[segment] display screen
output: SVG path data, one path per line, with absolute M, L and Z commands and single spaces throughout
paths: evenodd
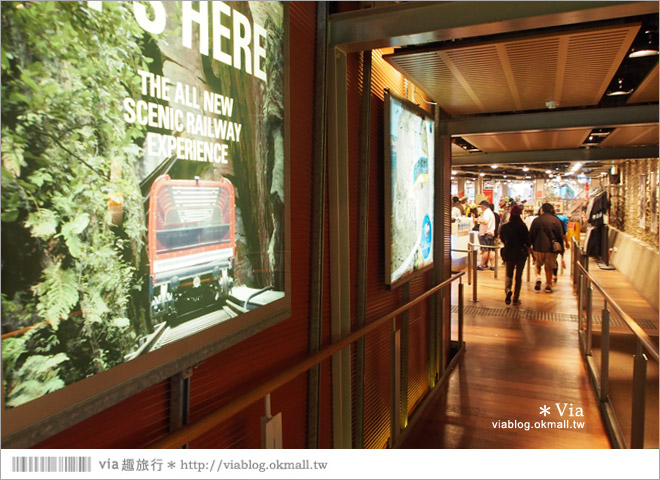
M 286 21 L 284 2 L 184 2 L 2 2 L 2 341 L 3 405 L 8 412 L 76 383 L 121 367 L 125 377 L 138 374 L 147 363 L 150 369 L 244 328 L 255 334 L 258 321 L 289 309 L 286 234 L 287 165 L 285 67 Z M 156 362 L 139 360 L 164 350 Z M 169 348 L 194 336 L 184 347 Z
M 415 272 L 429 268 L 433 262 L 434 208 L 434 121 L 430 115 L 412 103 L 388 92 L 385 96 L 385 195 L 386 223 L 385 227 L 386 265 L 386 283 L 393 286 L 404 282 Z

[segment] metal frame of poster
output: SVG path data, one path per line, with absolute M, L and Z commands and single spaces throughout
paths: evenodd
M 194 365 L 290 316 L 289 147 L 289 18 L 286 2 L 28 2 L 16 8 L 3 1 L 2 128 L 2 446 L 28 446 Z
M 434 200 L 434 161 L 435 124 L 432 115 L 413 103 L 386 90 L 384 98 L 384 109 L 385 147 L 384 151 L 385 181 L 385 283 L 392 288 L 408 281 L 414 275 L 432 268 L 433 264 L 433 237 L 435 233 L 433 204 Z

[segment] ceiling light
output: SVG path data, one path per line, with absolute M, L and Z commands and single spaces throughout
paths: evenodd
M 452 175 L 456 175 L 457 173 L 457 171 L 456 170 L 452 170 L 451 173 Z
M 525 167 L 522 168 L 522 171 L 525 172 L 529 171 L 529 168 L 525 166 Z
M 498 165 L 494 164 L 493 165 L 492 163 L 491 168 L 494 169 L 498 168 Z
M 480 173 L 480 176 L 483 177 L 485 176 L 485 173 L 481 172 L 483 173 Z
M 550 174 L 553 173 L 549 170 L 546 170 L 545 172 L 546 174 Z
M 624 87 L 624 79 L 621 77 L 619 77 L 615 88 L 611 90 L 607 91 L 606 96 L 616 96 L 627 95 L 633 92 L 634 88 L 628 88 Z
M 645 44 L 641 44 L 638 46 L 633 46 L 629 55 L 629 58 L 637 58 L 649 56 L 658 55 L 658 47 L 657 42 L 654 41 L 653 34 L 655 32 L 647 30 L 644 34 L 647 34 L 647 40 Z
M 595 130 L 591 132 L 590 136 L 600 137 L 604 137 L 608 136 L 611 132 L 611 130 L 609 131 L 597 130 Z
M 551 110 L 554 109 L 556 109 L 558 106 L 559 105 L 557 101 L 550 99 L 545 102 L 547 108 Z

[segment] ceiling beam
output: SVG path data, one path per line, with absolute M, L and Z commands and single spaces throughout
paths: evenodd
M 652 105 L 626 105 L 617 107 L 548 111 L 533 113 L 498 115 L 483 117 L 474 117 L 444 121 L 438 124 L 438 131 L 443 135 L 455 135 L 542 131 L 558 129 L 615 127 L 622 126 L 658 124 L 659 114 L 658 104 Z
M 334 14 L 329 17 L 329 44 L 341 46 L 349 52 L 387 47 L 407 46 L 454 39 L 514 32 L 533 29 L 567 25 L 655 13 L 659 11 L 658 2 L 644 1 L 629 2 L 615 1 L 503 1 L 454 1 L 450 2 L 414 2 Z
M 497 164 L 524 164 L 549 163 L 579 161 L 584 163 L 597 161 L 648 158 L 658 158 L 659 154 L 658 146 L 622 147 L 565 149 L 534 151 L 521 151 L 486 153 L 473 153 L 465 155 L 452 156 L 452 165 L 459 166 L 471 166 Z

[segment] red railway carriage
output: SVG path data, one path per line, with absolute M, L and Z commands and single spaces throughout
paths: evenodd
M 150 268 L 150 296 L 152 321 L 166 320 L 170 323 L 178 323 L 183 315 L 193 310 L 222 305 L 233 285 L 233 271 L 235 248 L 235 200 L 233 184 L 225 177 L 218 181 L 186 180 L 172 180 L 169 175 L 162 175 L 155 180 L 150 191 L 148 222 L 148 245 Z

